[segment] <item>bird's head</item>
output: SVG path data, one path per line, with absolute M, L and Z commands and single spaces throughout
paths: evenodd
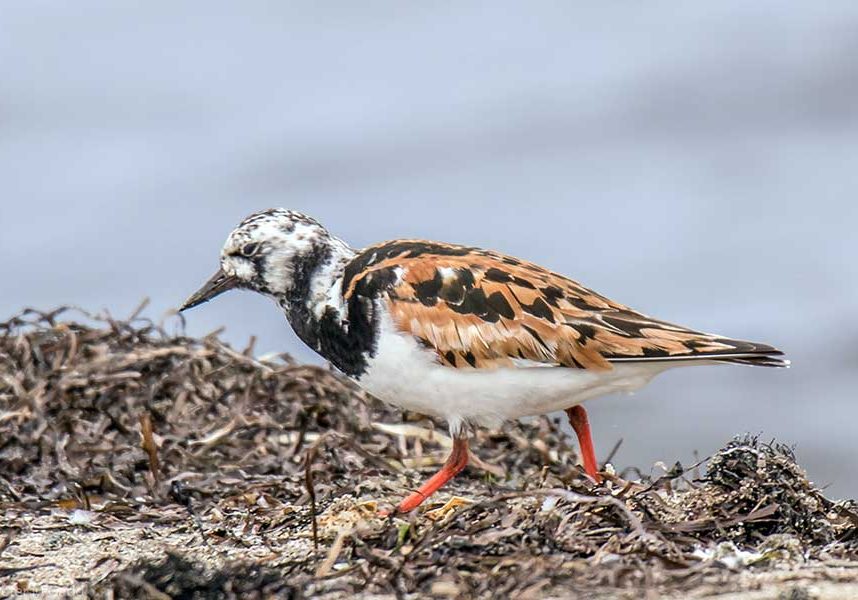
M 309 277 L 316 268 L 329 257 L 334 246 L 343 243 L 329 234 L 325 228 L 312 218 L 297 212 L 283 209 L 270 209 L 255 213 L 244 219 L 229 235 L 221 251 L 220 268 L 199 290 L 186 300 L 180 310 L 186 310 L 208 301 L 228 290 L 237 288 L 248 289 L 279 298 L 286 298 L 299 286 L 307 286 Z

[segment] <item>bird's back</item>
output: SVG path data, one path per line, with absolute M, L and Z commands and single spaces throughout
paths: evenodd
M 412 336 L 437 354 L 438 361 L 449 367 L 472 369 L 544 365 L 603 371 L 620 362 L 715 361 L 767 366 L 786 366 L 780 351 L 769 345 L 708 334 L 643 315 L 544 267 L 493 251 L 423 240 L 395 240 L 365 248 L 346 266 L 342 286 L 345 303 L 359 297 L 376 298 L 383 302 L 397 329 Z

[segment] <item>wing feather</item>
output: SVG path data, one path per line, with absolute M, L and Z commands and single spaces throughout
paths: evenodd
M 440 363 L 459 368 L 493 368 L 515 366 L 522 360 L 544 364 L 595 370 L 611 370 L 612 362 L 690 359 L 707 359 L 777 366 L 787 363 L 771 357 L 782 354 L 771 346 L 716 336 L 648 317 L 597 293 L 572 280 L 534 264 L 491 251 L 426 241 L 396 240 L 365 249 L 346 268 L 343 287 L 346 304 L 356 295 L 375 298 L 384 303 L 399 331 L 411 334 L 437 353 Z

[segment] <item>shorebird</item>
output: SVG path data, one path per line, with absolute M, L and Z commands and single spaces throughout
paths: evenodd
M 774 346 L 704 333 L 641 314 L 539 265 L 489 250 L 441 242 L 397 239 L 356 251 L 309 216 L 285 209 L 269 209 L 248 216 L 229 235 L 221 252 L 219 269 L 179 310 L 187 310 L 231 289 L 250 289 L 274 299 L 301 340 L 372 395 L 401 408 L 446 419 L 454 445 L 444 467 L 398 505 L 397 512 L 410 512 L 467 466 L 469 433 L 473 426 L 497 427 L 505 420 L 564 410 L 577 436 L 585 473 L 597 483 L 601 480 L 586 411 L 580 403 L 610 393 L 635 391 L 666 369 L 681 366 L 726 363 L 773 367 L 789 365 Z

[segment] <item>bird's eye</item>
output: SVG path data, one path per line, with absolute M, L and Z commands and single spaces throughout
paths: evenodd
M 241 254 L 245 257 L 252 257 L 258 252 L 260 244 L 256 242 L 252 242 L 244 245 L 241 249 Z

